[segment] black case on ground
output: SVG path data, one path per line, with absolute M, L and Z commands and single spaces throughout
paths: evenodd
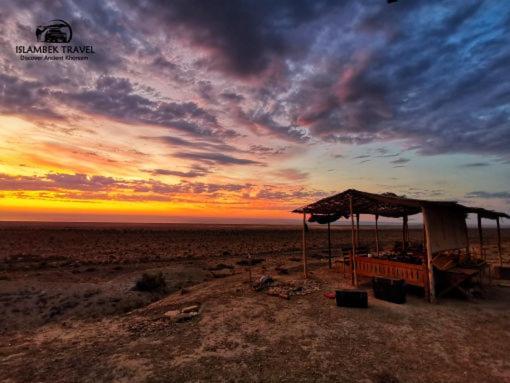
M 373 291 L 376 298 L 394 303 L 401 304 L 406 302 L 406 286 L 405 281 L 401 279 L 397 279 L 378 277 L 373 277 Z
M 366 291 L 362 290 L 349 290 L 336 290 L 336 302 L 337 306 L 343 307 L 366 308 L 368 307 L 368 296 Z

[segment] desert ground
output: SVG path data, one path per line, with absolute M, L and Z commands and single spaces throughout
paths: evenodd
M 312 225 L 309 236 L 311 277 L 303 280 L 301 261 L 301 230 L 299 226 L 60 224 L 26 223 L 1 223 L 0 228 L 0 382 L 207 382 L 212 381 L 245 382 L 510 382 L 510 288 L 494 279 L 484 287 L 483 293 L 470 300 L 453 295 L 442 298 L 435 304 L 427 303 L 419 291 L 411 292 L 406 303 L 399 305 L 375 299 L 368 278 L 360 285 L 369 292 L 369 309 L 339 308 L 324 292 L 350 287 L 350 279 L 344 275 L 338 262 L 329 270 L 327 258 L 327 231 Z M 263 275 L 269 275 L 294 291 L 288 299 L 253 290 L 249 275 L 254 283 Z M 167 285 L 150 291 L 137 291 L 135 286 L 144 273 L 152 275 L 162 274 Z M 342 244 L 350 244 L 349 227 L 335 227 L 332 233 L 333 256 Z M 387 226 L 381 232 L 382 245 L 390 246 L 401 237 L 400 228 Z M 495 229 L 485 229 L 489 261 L 497 263 Z M 505 262 L 510 263 L 510 229 L 503 229 L 502 236 Z M 373 243 L 374 233 L 370 227 L 362 227 L 361 243 Z M 411 229 L 411 241 L 421 241 L 421 230 Z M 478 232 L 470 230 L 471 244 L 476 245 Z M 194 315 L 180 314 L 183 308 Z

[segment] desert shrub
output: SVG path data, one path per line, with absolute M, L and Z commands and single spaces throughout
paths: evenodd
M 162 273 L 161 272 L 153 274 L 148 273 L 144 273 L 141 278 L 137 281 L 135 286 L 135 290 L 142 291 L 160 291 L 166 289 L 166 281 Z

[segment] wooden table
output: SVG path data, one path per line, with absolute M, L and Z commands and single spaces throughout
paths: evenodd
M 477 266 L 463 267 L 460 266 L 451 268 L 442 272 L 448 277 L 449 286 L 439 293 L 438 297 L 440 297 L 451 291 L 456 290 L 458 291 L 467 298 L 471 297 L 470 296 L 466 289 L 462 288 L 462 284 L 475 278 L 480 276 L 487 265 L 485 263 Z

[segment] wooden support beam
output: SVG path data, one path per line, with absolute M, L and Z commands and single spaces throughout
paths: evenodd
M 346 258 L 344 253 L 342 249 L 340 247 L 340 251 L 342 260 L 342 270 L 344 278 L 345 278 L 346 272 L 346 263 L 345 265 Z
M 427 215 L 426 210 L 422 208 L 422 212 L 423 216 L 425 232 L 426 244 L 426 254 L 425 252 L 426 259 L 426 263 L 425 261 L 427 271 L 428 287 L 429 302 L 433 303 L 436 301 L 435 290 L 435 285 L 433 268 L 432 257 L 430 233 L 429 234 Z
M 379 248 L 379 237 L 378 222 L 379 216 L 377 213 L 375 216 L 375 232 L 376 238 L 375 236 L 376 242 L 376 255 L 379 256 L 380 249 Z
M 357 286 L 357 279 L 355 267 L 356 245 L 355 227 L 354 220 L 354 215 L 353 208 L 352 197 L 349 197 L 349 202 L 350 212 L 351 222 L 352 244 L 351 257 L 350 261 L 351 271 L 351 283 L 356 286 Z
M 466 255 L 469 260 L 470 258 L 470 248 L 469 231 L 467 225 L 466 226 L 465 230 L 466 244 Z
M 328 222 L 328 255 L 329 267 L 331 270 L 332 266 L 332 262 L 331 245 L 331 233 L 330 222 Z
M 425 293 L 427 298 L 429 302 L 431 301 L 430 288 L 428 271 L 427 254 L 427 240 L 425 224 L 425 219 L 423 216 L 423 223 L 422 227 L 423 233 L 423 251 L 424 259 L 425 279 L 426 279 L 425 286 Z
M 499 217 L 496 218 L 497 228 L 497 239 L 498 253 L 500 264 L 500 266 L 503 266 L 502 250 L 501 243 L 501 236 L 500 221 Z
M 304 278 L 306 279 L 308 278 L 307 263 L 307 248 L 306 233 L 307 229 L 306 222 L 306 213 L 303 213 L 303 229 L 302 233 L 303 239 L 302 237 L 303 243 L 303 255 L 302 253 L 303 259 L 303 268 Z
M 427 234 L 425 230 L 425 218 L 423 218 L 423 223 L 422 227 L 423 233 L 423 253 L 424 255 L 427 251 Z
M 482 218 L 480 214 L 478 214 L 477 217 L 478 228 L 479 240 L 479 247 L 480 255 L 485 261 L 485 255 L 483 245 L 483 237 L 482 222 Z
M 408 245 L 410 240 L 409 237 L 409 222 L 408 222 L 409 220 L 407 214 L 406 217 L 406 244 Z
M 405 251 L 407 248 L 407 239 L 408 241 L 407 234 L 407 228 L 408 216 L 406 215 L 403 216 L 402 236 L 402 249 Z
M 425 253 L 426 245 L 426 232 L 425 223 L 424 221 L 422 227 L 423 233 L 423 247 Z M 422 219 L 424 220 L 424 218 Z
M 359 226 L 360 219 L 360 215 L 358 212 L 356 215 L 356 247 L 359 248 L 360 233 Z

